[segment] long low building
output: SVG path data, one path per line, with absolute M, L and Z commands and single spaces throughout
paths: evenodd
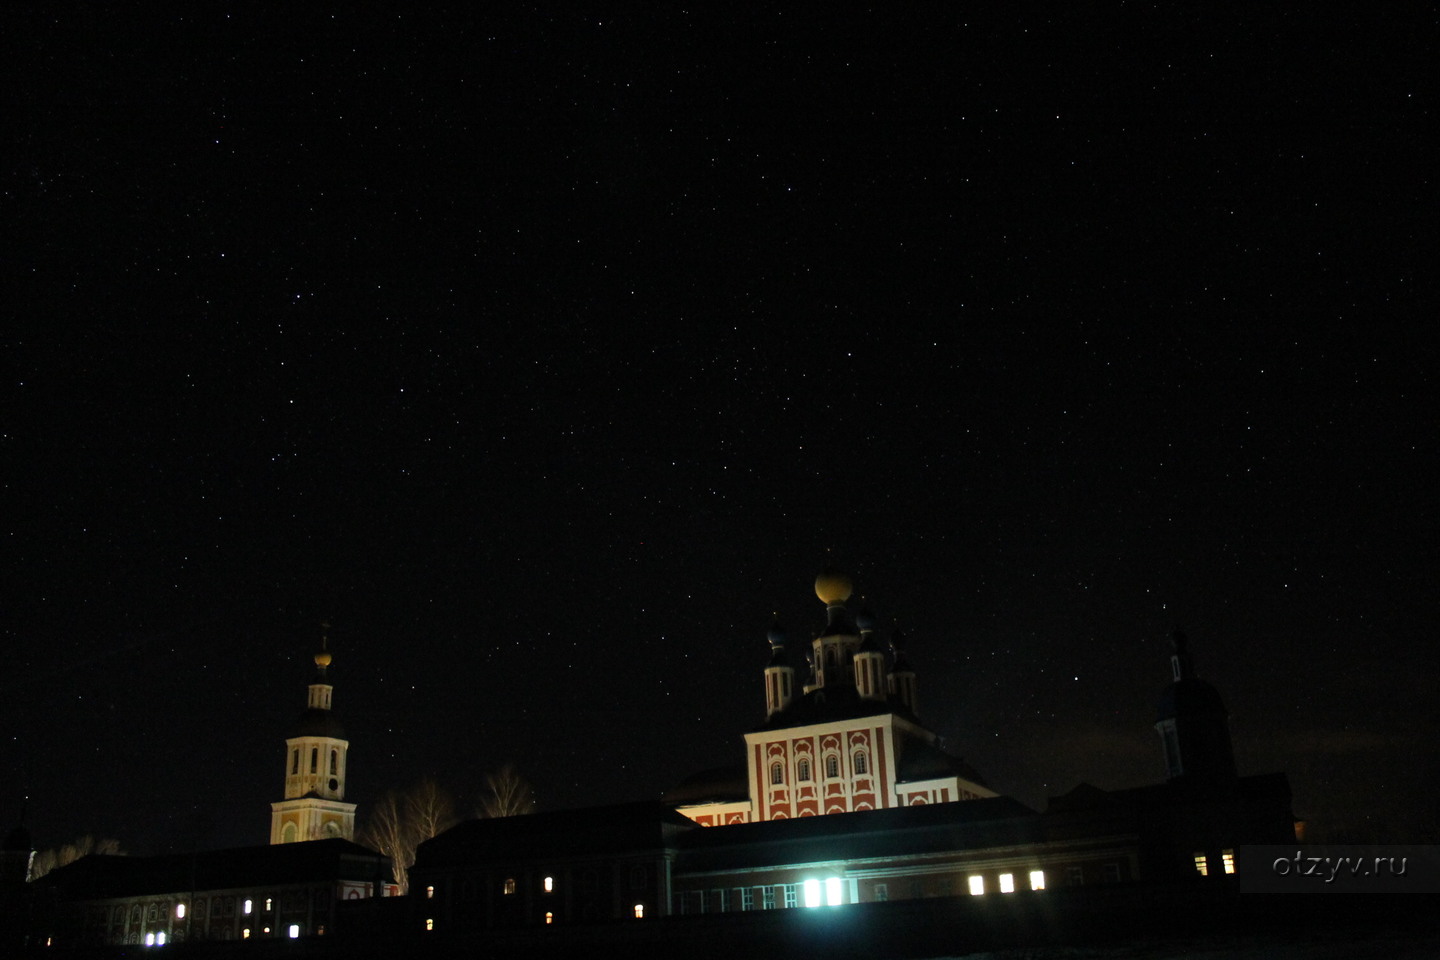
M 340 904 L 384 893 L 390 879 L 389 859 L 350 841 L 337 838 L 310 842 L 145 857 L 92 855 L 51 872 L 33 884 L 36 940 L 55 947 L 140 945 L 153 946 L 190 942 L 309 938 L 334 933 Z

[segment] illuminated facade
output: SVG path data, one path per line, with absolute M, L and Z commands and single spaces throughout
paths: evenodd
M 344 802 L 348 744 L 342 727 L 332 712 L 333 688 L 326 676 L 332 658 L 322 639 L 322 649 L 314 658 L 317 674 L 309 689 L 307 708 L 301 715 L 293 734 L 286 742 L 284 800 L 272 803 L 270 844 L 278 844 L 331 838 L 354 839 L 356 804 Z
M 848 577 L 826 572 L 816 579 L 815 592 L 828 611 L 825 628 L 813 640 L 807 657 L 809 677 L 796 695 L 796 670 L 778 626 L 769 632 L 772 656 L 764 672 L 767 718 L 761 727 L 746 734 L 746 768 L 742 778 L 736 770 L 711 771 L 688 780 L 667 795 L 677 810 L 704 826 L 728 825 L 996 797 L 969 766 L 941 750 L 937 736 L 918 721 L 916 674 L 903 653 L 903 639 L 897 632 L 886 650 L 867 614 L 852 616 L 846 605 L 853 589 Z

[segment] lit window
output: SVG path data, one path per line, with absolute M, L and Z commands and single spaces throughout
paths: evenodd
M 1029 874 L 1030 889 L 1036 891 L 1045 889 L 1045 876 L 1043 870 L 1033 870 Z
M 816 908 L 822 905 L 820 883 L 818 879 L 808 879 L 803 882 L 804 900 L 804 906 L 811 908 Z
M 299 924 L 291 924 L 288 928 L 288 937 L 291 939 L 298 939 L 300 935 L 300 928 Z
M 243 915 L 251 915 L 253 908 L 253 901 L 249 899 L 246 899 L 243 904 Z
M 264 906 L 264 910 L 268 912 L 272 911 L 273 907 L 273 902 L 272 898 L 266 898 Z
M 773 885 L 767 885 L 762 888 L 762 909 L 770 910 L 775 908 L 776 901 L 775 896 L 775 889 Z
M 426 931 L 433 931 L 434 927 L 434 922 L 433 918 L 426 918 L 425 923 L 425 927 Z
M 247 927 L 242 929 L 242 939 L 246 939 L 250 938 L 251 934 L 251 930 Z
M 635 919 L 644 919 L 644 903 L 635 903 L 633 909 Z
M 984 877 L 980 875 L 973 875 L 968 878 L 968 885 L 969 893 L 976 896 L 983 895 L 985 891 Z
M 148 932 L 145 937 L 145 945 L 150 946 L 154 946 L 156 938 L 154 932 Z
M 1208 876 L 1208 866 L 1206 856 L 1202 853 L 1196 853 L 1193 858 L 1196 871 L 1202 876 Z
M 545 912 L 545 923 L 548 925 L 553 924 L 554 920 L 554 916 L 553 912 Z
M 262 933 L 268 936 L 271 932 L 271 928 L 267 926 L 262 928 Z
M 853 760 L 853 770 L 856 775 L 863 775 L 868 773 L 868 761 L 867 756 L 863 751 L 855 752 Z
M 877 902 L 888 902 L 888 884 L 876 884 L 874 888 L 874 900 Z
M 838 759 L 837 755 L 829 755 L 824 759 L 826 776 L 830 778 L 834 778 L 839 776 Z
M 516 890 L 516 880 L 512 877 L 510 878 L 506 878 L 503 885 L 503 895 L 513 895 Z
M 793 908 L 797 906 L 797 885 L 793 884 L 786 884 L 784 887 L 784 906 L 787 908 Z
M 1015 888 L 1013 874 L 1007 873 L 999 875 L 999 890 L 1003 893 L 1013 893 Z
M 425 895 L 427 899 L 434 899 L 435 889 L 433 885 L 426 886 Z
M 186 905 L 183 903 L 177 903 L 175 910 L 176 919 L 184 919 L 186 914 Z
M 543 888 L 546 893 L 553 892 L 554 886 L 554 881 L 552 876 L 546 876 L 543 880 Z
M 797 764 L 797 779 L 803 782 L 807 782 L 811 780 L 811 767 L 809 759 L 800 759 Z
M 754 897 L 753 888 L 749 887 L 741 888 L 741 911 L 749 911 L 754 909 Z
M 167 941 L 167 935 L 164 931 L 160 931 L 155 936 L 155 945 L 164 946 Z
M 825 885 L 827 904 L 831 906 L 841 905 L 843 902 L 843 897 L 842 884 L 840 879 L 836 877 L 827 878 Z
M 771 765 L 770 771 L 771 785 L 780 785 L 784 783 L 783 766 L 777 762 Z
M 1225 874 L 1234 874 L 1235 870 L 1234 853 L 1233 849 L 1225 849 L 1222 853 L 1223 870 Z

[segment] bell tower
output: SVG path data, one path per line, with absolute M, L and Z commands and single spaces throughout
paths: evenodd
M 307 706 L 286 742 L 284 800 L 272 803 L 271 844 L 337 837 L 353 839 L 356 804 L 344 802 L 348 746 L 342 727 L 332 711 L 333 688 L 327 676 L 332 660 L 326 637 L 322 634 L 321 650 L 314 655 L 316 677 L 309 686 Z

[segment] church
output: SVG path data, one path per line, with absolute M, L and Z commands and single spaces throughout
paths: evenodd
M 854 589 L 847 576 L 830 570 L 817 576 L 814 593 L 825 607 L 825 623 L 807 647 L 800 685 L 791 643 L 777 623 L 768 634 L 772 655 L 764 671 L 766 718 L 761 726 L 745 734 L 745 771 L 730 767 L 696 774 L 666 795 L 677 810 L 703 826 L 730 825 L 996 797 L 974 770 L 939 747 L 939 737 L 925 727 L 918 716 L 916 675 L 903 651 L 904 638 L 897 630 L 888 643 L 882 643 L 873 616 L 863 610 L 853 615 L 846 605 Z

